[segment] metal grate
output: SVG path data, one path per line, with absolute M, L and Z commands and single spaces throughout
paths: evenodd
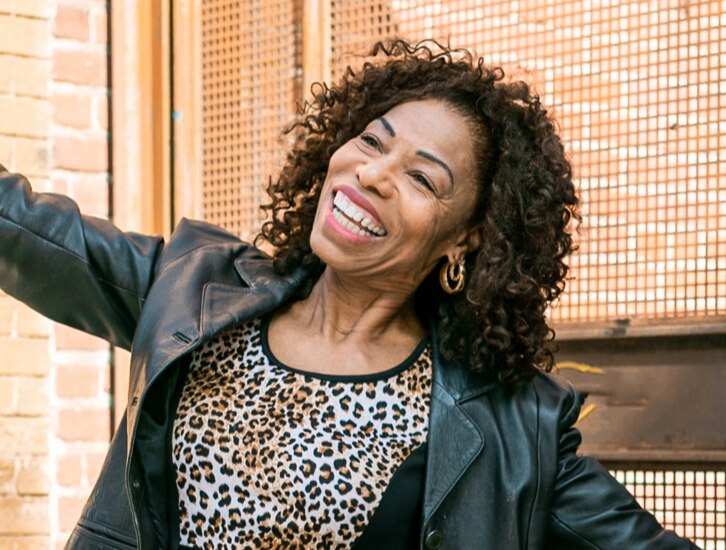
M 362 61 L 361 55 L 367 52 L 375 41 L 383 37 L 388 37 L 397 35 L 397 29 L 393 21 L 394 17 L 390 3 L 367 0 L 330 0 L 331 52 L 332 65 L 331 70 L 334 79 L 340 76 L 348 65 L 354 66 Z
M 434 38 L 477 50 L 487 62 L 505 66 L 515 77 L 532 81 L 545 103 L 553 107 L 568 146 L 583 199 L 586 224 L 567 294 L 551 314 L 559 324 L 621 320 L 705 319 L 726 315 L 726 36 L 726 16 L 722 0 L 687 2 L 681 0 L 597 2 L 569 0 L 545 3 L 532 0 L 440 0 L 336 1 L 332 5 L 333 74 L 340 74 L 345 64 L 357 60 L 344 52 L 360 54 L 376 38 L 399 36 L 411 39 Z
M 726 471 L 665 469 L 654 468 L 641 470 L 625 469 L 615 469 L 610 471 L 636 498 L 642 506 L 652 512 L 664 526 L 688 537 L 705 550 L 726 550 Z
M 301 0 L 288 1 L 249 0 L 244 2 L 225 0 L 204 0 L 202 4 L 203 128 L 203 217 L 249 240 L 260 226 L 259 208 L 268 179 L 278 171 L 285 153 L 279 139 L 281 129 L 289 120 L 300 94 L 301 56 L 300 52 Z

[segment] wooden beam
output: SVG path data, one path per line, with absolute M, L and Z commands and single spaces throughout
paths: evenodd
M 330 0 L 304 0 L 303 9 L 303 99 L 309 98 L 311 85 L 316 82 L 330 82 L 331 72 L 331 9 Z
M 169 235 L 171 202 L 170 131 L 170 77 L 169 64 L 170 38 L 169 7 L 163 0 L 129 0 L 122 2 L 112 2 L 112 91 L 113 113 L 113 218 L 115 223 L 124 229 Z
M 195 218 L 202 218 L 202 165 L 203 161 L 202 138 L 202 59 L 201 0 L 173 0 L 172 28 L 173 32 L 173 60 L 172 64 L 173 84 L 173 141 L 172 150 L 173 184 L 173 221 L 175 225 L 182 217 Z

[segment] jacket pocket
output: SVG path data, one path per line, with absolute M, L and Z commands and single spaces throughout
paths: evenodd
M 65 546 L 65 550 L 137 550 L 136 544 L 120 534 L 113 533 L 113 530 L 101 525 L 86 525 L 79 522 L 74 529 Z

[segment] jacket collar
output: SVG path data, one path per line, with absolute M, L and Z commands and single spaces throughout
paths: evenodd
M 206 338 L 227 328 L 263 314 L 275 308 L 290 298 L 310 274 L 309 267 L 300 267 L 288 276 L 281 276 L 275 272 L 271 258 L 252 248 L 235 260 L 234 267 L 243 284 L 230 285 L 217 283 L 208 283 L 203 290 L 199 327 L 201 338 Z
M 501 383 L 490 375 L 475 373 L 467 366 L 449 362 L 442 357 L 439 347 L 439 340 L 438 321 L 431 315 L 429 321 L 431 336 L 433 356 L 437 359 L 437 368 L 434 372 L 434 382 L 439 384 L 458 404 L 488 392 Z

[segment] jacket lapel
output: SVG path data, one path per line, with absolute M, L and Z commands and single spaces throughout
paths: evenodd
M 236 272 L 245 284 L 230 285 L 212 282 L 205 285 L 202 295 L 202 305 L 199 325 L 202 339 L 205 339 L 227 328 L 241 323 L 270 311 L 289 299 L 307 276 L 308 272 L 304 269 L 299 269 L 288 277 L 282 277 L 274 272 L 270 259 L 265 257 L 247 258 L 237 258 L 234 264 Z
M 461 402 L 487 392 L 498 385 L 496 381 L 480 376 L 473 375 L 467 366 L 449 363 L 439 354 L 438 337 L 435 322 L 431 322 L 433 367 L 433 381 L 427 450 L 427 459 L 423 509 L 423 525 L 427 526 L 433 515 L 464 473 L 485 448 L 485 441 L 481 431 L 463 410 Z
M 434 382 L 432 393 L 427 451 L 427 460 L 423 512 L 425 526 L 453 487 L 458 479 L 485 447 L 482 434 L 469 418 L 465 415 L 453 397 L 438 383 Z

